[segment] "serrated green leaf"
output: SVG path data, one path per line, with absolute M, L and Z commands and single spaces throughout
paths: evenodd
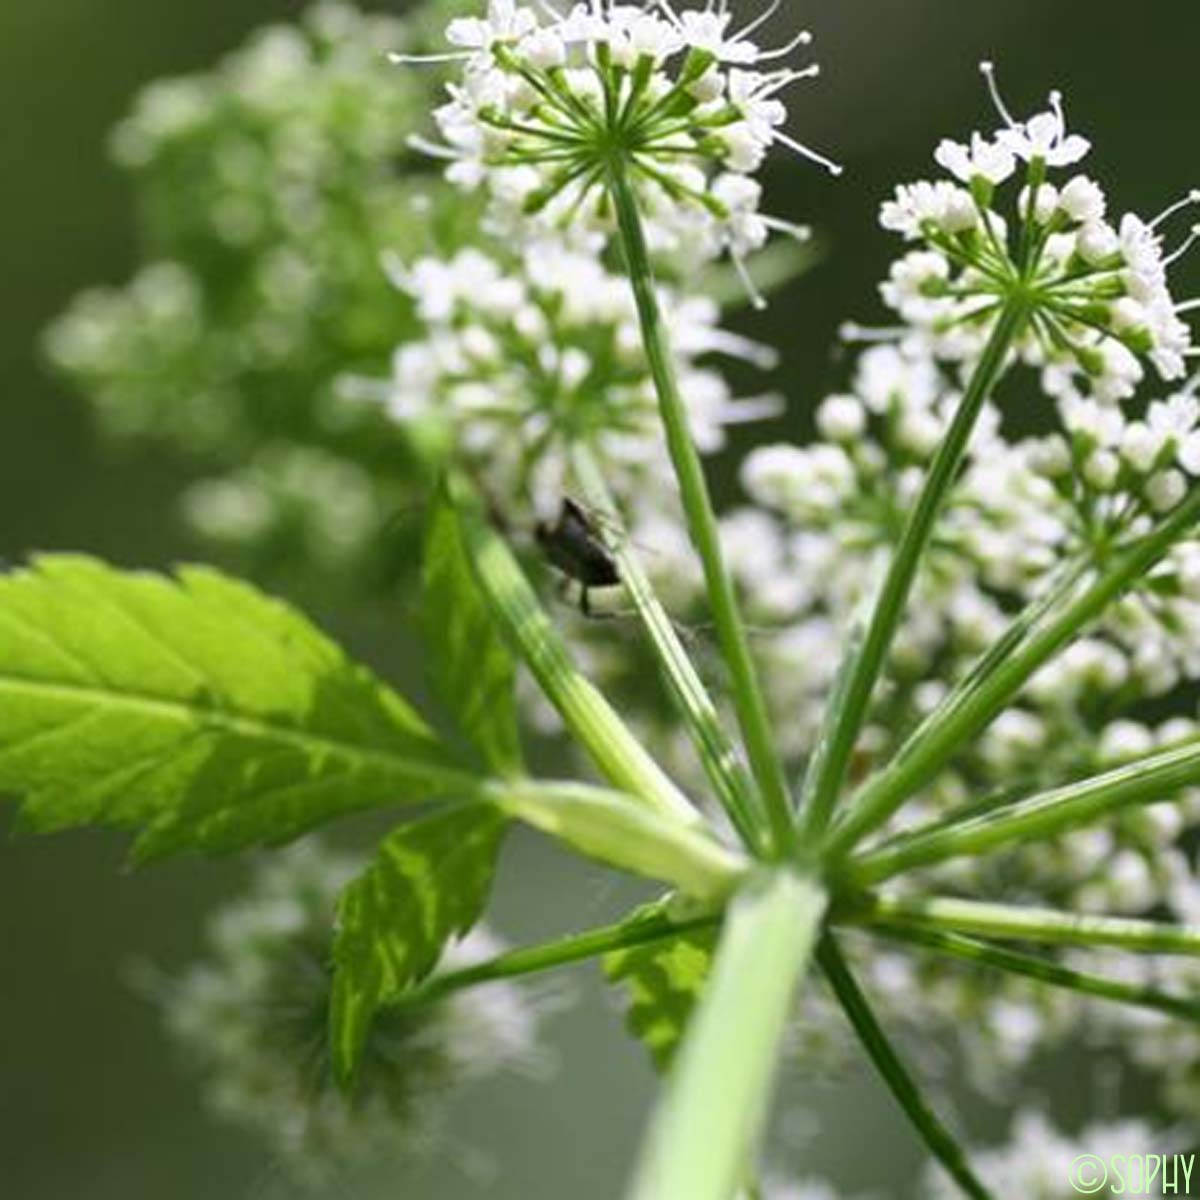
M 433 794 L 459 794 L 475 781 L 455 768 L 448 754 L 411 707 L 292 609 L 208 568 L 182 568 L 175 577 L 119 570 L 81 556 L 49 556 L 0 579 L 0 791 L 24 796 L 21 825 L 38 832 L 97 822 L 142 831 L 135 849 L 141 858 L 191 848 L 214 852 L 287 840 L 337 815 L 381 805 L 425 801 Z
M 482 805 L 456 807 L 398 828 L 383 841 L 370 868 L 344 890 L 338 906 L 338 928 L 333 951 L 335 971 L 330 1011 L 330 1036 L 335 1074 L 344 1087 L 355 1077 L 374 1015 L 382 1003 L 400 997 L 406 989 L 430 973 L 451 938 L 465 934 L 479 918 L 489 893 L 505 819 L 497 810 Z
M 626 1022 L 629 1031 L 646 1045 L 658 1070 L 666 1071 L 683 1037 L 688 1022 L 709 975 L 717 933 L 712 927 L 675 935 L 669 938 L 611 952 L 603 959 L 603 968 L 610 982 L 625 985 L 628 999 Z M 659 915 L 661 906 L 653 905 L 644 910 L 644 916 Z
M 434 685 L 464 734 L 492 768 L 504 774 L 519 773 L 522 763 L 515 699 L 515 665 L 476 580 L 462 540 L 459 518 L 444 487 L 438 493 L 426 533 L 422 612 L 426 646 L 430 653 Z

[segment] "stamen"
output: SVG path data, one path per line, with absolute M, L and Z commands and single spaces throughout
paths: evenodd
M 733 399 L 722 405 L 719 410 L 720 422 L 725 425 L 750 423 L 780 417 L 786 410 L 786 400 L 780 393 L 765 393 L 757 396 Z
M 727 330 L 716 328 L 704 332 L 703 344 L 706 349 L 742 360 L 764 371 L 773 369 L 778 366 L 779 356 L 773 348 Z
M 678 29 L 682 29 L 682 23 L 680 18 L 673 8 L 669 0 L 654 0 L 656 6 L 661 9 L 671 23 Z
M 1049 103 L 1058 123 L 1060 140 L 1065 135 L 1066 129 L 1065 112 L 1063 104 L 1063 97 L 1061 91 L 1054 89 L 1049 95 Z
M 769 228 L 793 238 L 799 242 L 806 242 L 812 239 L 813 232 L 811 227 L 788 221 L 781 218 L 760 213 L 758 215 L 763 224 Z
M 1151 230 L 1156 229 L 1163 223 L 1180 211 L 1192 205 L 1200 204 L 1200 189 L 1196 188 L 1190 190 L 1186 196 L 1170 205 L 1155 217 L 1148 225 Z
M 767 309 L 767 302 L 752 278 L 747 268 L 744 256 L 734 251 L 731 246 L 730 255 L 736 271 L 750 300 L 752 307 L 759 311 Z
M 1196 298 L 1191 300 L 1177 304 L 1173 310 L 1177 315 L 1186 313 L 1200 309 L 1200 298 Z
M 997 83 L 994 63 L 989 60 L 985 60 L 980 63 L 980 71 L 985 77 L 992 100 L 1001 117 L 1010 128 L 1017 128 L 1017 124 L 1004 102 Z
M 410 55 L 390 51 L 386 56 L 389 62 L 398 65 L 428 65 L 462 61 L 468 60 L 476 55 L 476 51 L 456 51 L 432 54 Z
M 871 344 L 882 344 L 895 342 L 907 336 L 912 330 L 904 326 L 882 327 L 868 327 L 848 320 L 840 325 L 838 331 L 839 339 L 848 343 Z
M 751 35 L 776 13 L 781 5 L 782 0 L 771 0 L 767 8 L 758 17 L 754 19 L 739 32 L 734 35 L 732 39 L 735 42 L 741 41 Z
M 801 30 L 791 41 L 776 49 L 760 53 L 757 60 L 761 62 L 784 57 L 800 47 L 811 44 L 813 35 L 807 30 Z
M 425 154 L 430 157 L 447 161 L 458 161 L 461 156 L 451 146 L 435 142 L 418 134 L 410 134 L 406 139 L 406 144 L 411 148 Z
M 840 176 L 844 170 L 843 166 L 813 150 L 789 136 L 778 131 L 773 131 L 773 140 L 777 141 L 809 160 L 825 168 L 831 175 Z
M 1200 371 L 1196 371 L 1186 382 L 1178 394 L 1185 397 L 1194 398 L 1200 391 Z
M 1184 256 L 1200 238 L 1200 225 L 1194 225 L 1183 243 L 1173 252 L 1163 259 L 1163 267 L 1170 267 Z

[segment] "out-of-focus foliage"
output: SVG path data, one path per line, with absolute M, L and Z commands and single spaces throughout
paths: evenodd
M 144 262 L 126 286 L 86 291 L 48 331 L 49 358 L 91 401 L 102 429 L 116 440 L 151 439 L 178 447 L 213 473 L 183 497 L 188 521 L 206 537 L 254 552 L 245 568 L 274 573 L 296 569 L 358 583 L 385 580 L 396 561 L 386 545 L 423 455 L 374 406 L 339 404 L 337 391 L 348 377 L 386 375 L 391 354 L 416 328 L 410 300 L 391 286 L 379 263 L 385 250 L 403 257 L 457 247 L 475 221 L 475 203 L 446 189 L 405 139 L 424 124 L 439 77 L 436 71 L 390 64 L 386 52 L 423 46 L 425 29 L 444 23 L 444 3 L 411 22 L 361 13 L 349 5 L 322 3 L 295 25 L 266 27 L 210 73 L 157 82 L 146 89 L 112 138 L 113 157 L 132 177 L 138 198 Z
M 326 1038 L 331 986 L 330 971 L 336 898 L 362 865 L 311 840 L 264 861 L 247 893 L 217 911 L 210 920 L 207 956 L 161 988 L 165 1018 L 177 1043 L 205 1074 L 205 1101 L 219 1117 L 260 1131 L 276 1151 L 288 1185 L 284 1195 L 323 1194 L 334 1180 L 350 1191 L 343 1176 L 353 1168 L 427 1153 L 445 1143 L 445 1113 L 454 1095 L 472 1083 L 502 1071 L 536 1069 L 543 1054 L 538 1044 L 540 1001 L 511 983 L 494 983 L 415 1008 L 389 1010 L 376 1022 L 366 1046 L 354 1102 L 336 1089 Z M 504 948 L 488 931 L 478 927 L 467 939 L 450 947 L 439 966 L 445 970 L 468 966 Z
M 434 0 L 406 19 L 363 13 L 345 3 L 318 3 L 295 24 L 266 27 L 209 73 L 161 81 L 147 87 L 112 137 L 113 156 L 132 178 L 140 216 L 142 264 L 126 285 L 83 292 L 46 333 L 49 360 L 91 403 L 102 431 L 116 442 L 166 443 L 197 461 L 202 477 L 182 494 L 181 509 L 190 527 L 242 572 L 357 597 L 387 589 L 414 557 L 419 489 L 444 446 L 445 423 L 389 416 L 386 399 L 396 350 L 428 333 L 411 297 L 382 269 L 385 254 L 397 265 L 428 256 L 447 257 L 480 241 L 480 203 L 442 181 L 440 165 L 408 145 L 409 136 L 426 131 L 444 81 L 436 65 L 392 64 L 387 53 L 440 48 L 447 12 L 471 8 L 461 0 Z M 812 248 L 793 243 L 766 250 L 752 268 L 764 292 L 813 265 Z M 745 302 L 743 287 L 730 269 L 706 280 L 726 302 Z
M 422 587 L 421 626 L 430 659 L 429 669 L 434 688 L 464 737 L 491 770 L 499 774 L 519 774 L 523 764 L 515 691 L 516 665 L 475 579 L 469 555 L 463 543 L 458 516 L 444 487 L 431 513 L 425 537 Z

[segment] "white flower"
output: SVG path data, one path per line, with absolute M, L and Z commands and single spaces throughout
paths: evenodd
M 370 394 L 398 423 L 438 429 L 453 436 L 462 452 L 478 464 L 490 488 L 525 499 L 538 511 L 556 505 L 564 487 L 570 443 L 586 437 L 616 474 L 636 477 L 648 500 L 661 496 L 666 485 L 655 395 L 642 348 L 633 294 L 626 280 L 609 273 L 595 255 L 552 240 L 531 243 L 514 266 L 470 248 L 449 259 L 421 258 L 410 267 L 388 260 L 392 282 L 414 299 L 426 336 L 402 345 L 394 357 L 392 387 L 381 396 Z M 703 453 L 722 448 L 727 426 L 777 414 L 779 404 L 771 395 L 737 400 L 717 371 L 696 364 L 698 357 L 718 353 L 770 368 L 775 354 L 750 340 L 719 328 L 719 308 L 703 297 L 679 299 L 666 290 L 661 293 L 694 438 Z
M 446 40 L 452 45 L 484 53 L 489 51 L 496 43 L 517 41 L 533 32 L 537 27 L 537 18 L 532 10 L 511 0 L 488 0 L 486 18 L 458 18 L 451 21 L 446 29 Z
M 1022 125 L 1003 130 L 997 135 L 1001 143 L 1018 157 L 1027 161 L 1041 160 L 1051 167 L 1071 166 L 1086 156 L 1090 149 L 1090 143 L 1080 135 L 1067 135 L 1061 112 L 1049 111 L 1035 116 Z
M 1025 122 L 1015 122 L 1000 96 L 996 83 L 994 67 L 991 62 L 982 62 L 981 70 L 987 80 L 996 108 L 1007 126 L 997 134 L 997 141 L 1017 157 L 1029 162 L 1039 161 L 1051 169 L 1073 165 L 1085 157 L 1090 150 L 1090 141 L 1080 136 L 1067 134 L 1061 94 L 1055 91 L 1050 94 L 1050 110 L 1036 115 Z
M 884 203 L 879 221 L 884 229 L 903 234 L 907 239 L 924 237 L 926 223 L 931 223 L 942 232 L 949 234 L 961 233 L 975 228 L 979 220 L 970 193 L 944 181 L 932 183 L 922 181 L 911 185 L 897 185 L 893 200 Z
M 1096 223 L 1103 219 L 1106 209 L 1106 201 L 1103 191 L 1095 182 L 1084 176 L 1075 176 L 1063 187 L 1059 195 L 1059 206 L 1074 221 L 1082 223 Z
M 866 427 L 866 413 L 860 401 L 852 395 L 838 395 L 828 397 L 819 407 L 816 418 L 818 427 L 823 436 L 837 442 L 850 441 L 860 436 Z
M 799 46 L 810 44 L 811 36 L 806 30 L 798 32 L 789 43 L 773 50 L 763 51 L 749 38 L 779 7 L 778 3 L 768 6 L 767 10 L 740 30 L 730 33 L 729 28 L 734 16 L 723 0 L 716 9 L 710 6 L 702 10 L 686 10 L 677 15 L 667 0 L 660 0 L 663 9 L 674 23 L 684 44 L 690 48 L 705 51 L 719 62 L 752 65 L 761 61 L 783 57 Z
M 973 133 L 970 144 L 964 145 L 945 138 L 938 146 L 934 156 L 937 163 L 964 183 L 970 183 L 977 178 L 992 184 L 1000 184 L 1007 180 L 1016 169 L 1014 154 L 1002 144 L 988 140 L 977 133 Z

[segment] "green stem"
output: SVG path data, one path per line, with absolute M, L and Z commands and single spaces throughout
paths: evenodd
M 1200 782 L 1200 744 L 1188 743 L 1178 747 L 1145 756 L 1108 772 L 1037 795 L 994 812 L 952 824 L 915 830 L 848 864 L 850 879 L 857 884 L 874 884 L 907 870 L 961 856 L 983 854 L 1006 845 L 1050 838 L 1073 828 L 1088 824 L 1121 808 L 1166 799 L 1180 789 Z
M 886 937 L 909 944 L 924 947 L 953 958 L 1024 977 L 1081 994 L 1160 1012 L 1194 1022 L 1200 1022 L 1200 1001 L 1091 973 L 1069 969 L 1042 957 L 1023 953 L 972 938 L 926 929 L 888 927 L 878 930 Z
M 605 955 L 611 952 L 669 939 L 701 929 L 711 928 L 720 922 L 718 916 L 706 916 L 676 923 L 662 913 L 651 916 L 634 921 L 627 920 L 534 946 L 518 948 L 479 963 L 435 976 L 398 998 L 393 1007 L 406 1007 L 432 1002 L 463 989 L 492 982 L 542 973 Z
M 696 809 L 661 769 L 596 688 L 575 667 L 560 634 L 542 608 L 535 593 L 507 545 L 486 518 L 476 495 L 464 479 L 457 477 L 451 480 L 451 490 L 459 515 L 463 537 L 476 577 L 509 641 L 516 648 L 573 735 L 588 752 L 603 776 L 618 790 L 629 793 L 662 815 L 698 828 L 702 823 Z
M 1200 928 L 1139 919 L 1090 915 L 1043 908 L 1023 907 L 945 897 L 908 897 L 874 894 L 838 917 L 848 923 L 906 929 L 923 929 L 1001 939 L 1074 946 L 1112 946 L 1148 953 L 1200 956 Z
M 655 384 L 667 444 L 677 479 L 691 537 L 701 559 L 715 629 L 732 684 L 732 698 L 752 768 L 766 812 L 762 814 L 777 853 L 784 854 L 793 836 L 791 804 L 766 705 L 739 610 L 733 582 L 725 566 L 717 524 L 699 455 L 693 442 L 666 330 L 661 313 L 638 205 L 624 159 L 618 153 L 613 159 L 608 175 L 629 276 L 635 298 L 648 365 Z
M 853 649 L 836 711 L 829 714 L 829 735 L 821 741 L 821 752 L 811 758 L 803 786 L 804 828 L 809 840 L 823 835 L 835 807 L 845 773 L 873 693 L 904 611 L 916 574 L 936 520 L 956 476 L 979 415 L 1002 370 L 1010 348 L 1027 318 L 1026 302 L 1020 297 L 1011 298 L 1005 305 L 928 472 L 891 561 L 861 643 Z
M 707 903 L 722 904 L 739 883 L 749 865 L 746 859 L 724 848 L 707 830 L 681 823 L 676 817 L 661 815 L 623 794 L 576 783 L 542 783 L 534 781 L 507 781 L 490 789 L 496 803 L 504 812 L 565 843 L 578 852 L 602 863 L 677 887 L 688 896 Z
M 674 700 L 708 776 L 722 804 L 746 846 L 760 852 L 765 849 L 755 815 L 758 791 L 738 752 L 725 733 L 714 704 L 678 636 L 674 623 L 661 605 L 622 524 L 614 499 L 591 451 L 579 443 L 572 450 L 573 471 L 586 499 L 616 531 L 615 537 L 605 539 L 617 563 L 621 578 L 642 622 Z
M 827 934 L 822 940 L 817 953 L 818 960 L 841 1005 L 869 1056 L 900 1106 L 931 1152 L 967 1195 L 976 1200 L 992 1200 L 991 1194 L 975 1175 L 963 1150 L 927 1102 L 876 1018 L 865 995 L 852 974 L 834 938 Z
M 826 906 L 825 892 L 809 878 L 780 869 L 755 880 L 738 895 L 727 910 L 708 985 L 694 1015 L 651 1124 L 629 1196 L 630 1200 L 732 1200 L 747 1178 L 768 1111 L 771 1090 L 780 1059 L 780 1046 L 791 1012 L 796 988 L 812 954 Z
M 886 820 L 909 798 L 927 784 L 963 744 L 984 728 L 1038 670 L 1129 588 L 1136 585 L 1187 531 L 1200 519 L 1200 488 L 1196 489 L 1157 529 L 1124 550 L 1098 577 L 1041 630 L 1035 633 L 994 668 L 989 678 L 950 709 L 936 713 L 915 731 L 885 769 L 872 778 L 856 796 L 847 818 L 834 829 L 829 848 L 832 854 L 842 853 Z

